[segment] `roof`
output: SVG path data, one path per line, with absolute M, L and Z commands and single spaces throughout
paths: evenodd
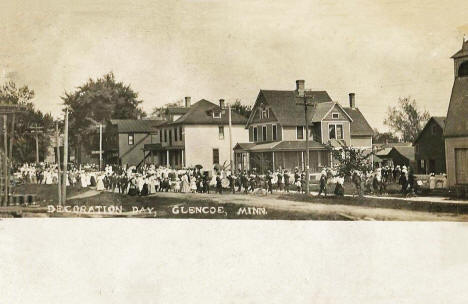
M 222 109 L 217 105 L 205 99 L 201 99 L 190 107 L 190 108 L 186 113 L 171 124 L 198 124 L 202 125 L 207 124 L 228 124 L 229 122 L 228 113 L 227 109 Z M 246 118 L 235 111 L 231 109 L 231 123 L 245 125 L 248 119 Z M 211 111 L 223 111 L 221 118 L 214 118 Z
M 168 107 L 170 108 L 166 108 L 165 112 L 167 113 L 165 114 L 182 115 L 183 115 L 189 111 L 189 108 L 185 107 Z
M 415 159 L 415 151 L 413 146 L 396 146 L 392 148 L 392 151 L 396 151 L 397 152 L 404 157 L 411 161 L 414 161 Z
M 234 148 L 234 150 L 242 150 L 254 152 L 269 151 L 304 151 L 306 148 L 306 141 L 278 141 L 280 142 L 256 143 L 238 143 Z M 326 148 L 325 145 L 315 141 L 309 141 L 309 149 L 313 150 L 318 149 L 322 150 Z
M 420 138 L 430 124 L 431 121 L 433 121 L 437 124 L 444 130 L 445 126 L 445 117 L 439 116 L 433 116 L 428 120 L 422 130 L 421 130 L 416 138 L 413 143 L 416 143 Z
M 352 122 L 350 125 L 351 136 L 371 136 L 375 135 L 373 130 L 367 121 L 364 116 L 358 108 L 354 108 L 346 107 L 348 108 L 343 108 L 348 115 L 352 118 Z
M 375 155 L 383 157 L 384 156 L 388 156 L 392 149 L 393 148 L 384 148 L 383 150 L 376 152 L 376 154 Z
M 468 136 L 468 124 L 466 120 L 468 116 L 468 77 L 458 77 L 455 78 L 453 87 L 445 125 L 444 134 L 446 137 L 461 136 Z
M 463 49 L 461 49 L 450 58 L 456 59 L 454 58 L 459 58 L 463 57 L 468 56 L 468 39 L 467 41 L 463 41 L 462 48 Z
M 304 111 L 303 106 L 296 104 L 304 101 L 303 98 L 296 96 L 296 91 L 266 90 L 260 90 L 259 95 L 263 97 L 272 109 L 279 123 L 285 126 L 296 126 L 301 124 L 305 124 Z M 313 100 L 320 104 L 328 102 L 331 108 L 332 100 L 326 91 L 307 91 L 307 94 L 311 100 Z M 312 121 L 313 111 L 311 111 L 309 119 Z M 328 106 L 322 106 L 325 108 Z
M 138 120 L 132 119 L 110 119 L 110 123 L 117 126 L 118 133 L 148 133 L 154 131 L 156 127 L 160 125 L 166 121 L 160 120 L 146 120 L 142 119 Z
M 256 144 L 254 143 L 237 143 L 233 149 L 236 150 L 247 150 Z

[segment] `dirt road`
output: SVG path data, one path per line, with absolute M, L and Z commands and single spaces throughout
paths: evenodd
M 468 221 L 468 215 L 458 215 L 446 213 L 431 213 L 427 212 L 381 208 L 365 207 L 344 205 L 332 204 L 334 205 L 310 202 L 303 202 L 280 199 L 278 194 L 268 195 L 261 195 L 225 194 L 221 195 L 217 194 L 200 194 L 164 192 L 155 195 L 162 197 L 183 198 L 185 201 L 199 199 L 201 197 L 212 200 L 217 203 L 222 204 L 228 203 L 258 207 L 263 207 L 269 210 L 274 210 L 290 212 L 296 212 L 313 215 L 338 214 L 357 220 L 388 220 L 411 221 Z

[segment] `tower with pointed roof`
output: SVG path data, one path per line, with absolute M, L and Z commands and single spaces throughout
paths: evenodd
M 446 157 L 447 177 L 448 186 L 451 187 L 462 185 L 468 185 L 468 40 L 464 38 L 461 49 L 451 57 L 454 61 L 454 71 L 455 77 L 444 130 Z

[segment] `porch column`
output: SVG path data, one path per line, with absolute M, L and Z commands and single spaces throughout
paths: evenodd
M 185 160 L 184 153 L 185 155 L 185 150 L 183 150 L 185 149 L 181 150 L 182 163 L 182 167 L 183 167 L 187 166 L 185 164 Z
M 275 169 L 275 154 L 273 150 L 272 152 L 272 170 L 274 173 Z
M 166 158 L 167 156 L 166 161 L 166 166 L 170 166 L 170 165 L 169 150 L 166 150 Z
M 301 165 L 303 171 L 304 169 L 304 153 L 302 150 L 301 155 Z

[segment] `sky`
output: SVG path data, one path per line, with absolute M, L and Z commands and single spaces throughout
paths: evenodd
M 131 85 L 143 101 L 142 108 L 149 113 L 153 107 L 191 96 L 193 102 L 203 98 L 215 102 L 222 98 L 230 102 L 240 99 L 246 104 L 253 104 L 260 89 L 293 90 L 297 79 L 304 79 L 306 89 L 327 90 L 333 100 L 348 105 L 348 93 L 356 92 L 356 103 L 371 125 L 381 130 L 387 129 L 383 124 L 388 106 L 395 106 L 399 98 L 410 96 L 433 116 L 446 116 L 454 76 L 451 56 L 461 48 L 464 33 L 468 34 L 467 0 L 370 0 L 342 1 L 320 0 L 292 1 L 241 0 L 229 1 L 205 0 L 130 1 L 112 0 L 44 0 L 40 1 L 2 0 L 0 7 L 0 82 L 11 80 L 20 85 L 27 85 L 37 93 L 34 102 L 39 109 L 58 117 L 61 113 L 62 103 L 60 97 L 87 81 L 112 71 L 118 80 Z

